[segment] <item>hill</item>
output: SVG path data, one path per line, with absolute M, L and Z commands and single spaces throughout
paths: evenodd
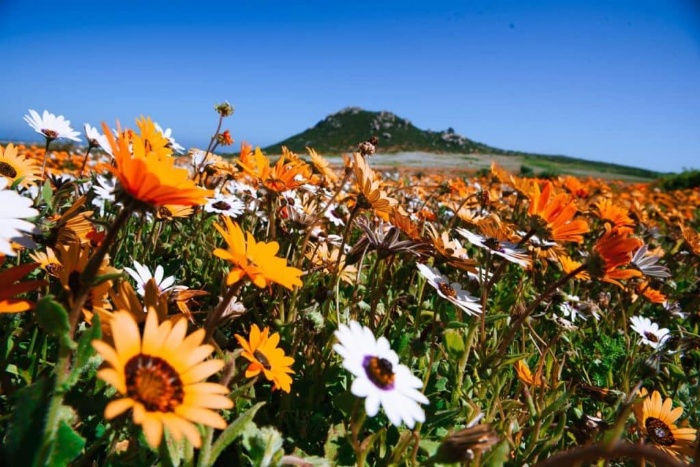
M 644 169 L 559 155 L 547 155 L 500 149 L 470 139 L 457 133 L 451 128 L 439 132 L 419 129 L 408 120 L 387 111 L 370 111 L 355 107 L 348 107 L 328 116 L 312 127 L 302 132 L 263 149 L 267 154 L 281 154 L 283 145 L 296 153 L 304 153 L 306 147 L 311 147 L 325 155 L 337 155 L 354 151 L 358 143 L 374 136 L 379 137 L 378 154 L 417 153 L 426 153 L 440 155 L 454 160 L 455 165 L 461 165 L 465 155 L 469 155 L 469 160 L 478 160 L 488 156 L 509 156 L 514 158 L 511 165 L 522 165 L 536 172 L 552 172 L 584 174 L 607 177 L 622 176 L 643 179 L 653 179 L 659 177 L 660 173 Z

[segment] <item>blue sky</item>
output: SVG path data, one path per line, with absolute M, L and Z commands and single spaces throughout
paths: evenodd
M 324 117 L 348 106 L 392 111 L 423 129 L 442 130 L 449 127 L 474 140 L 501 148 L 581 157 L 665 171 L 700 168 L 700 7 L 693 0 L 469 1 L 263 1 L 123 1 L 115 3 L 0 0 L 0 137 L 34 138 L 22 118 L 30 108 L 64 115 L 77 128 L 103 121 L 133 125 L 135 116 L 150 115 L 185 145 L 205 146 L 217 123 L 213 105 L 226 99 L 236 106 L 236 114 L 225 122 L 235 140 L 266 146 L 311 127 Z

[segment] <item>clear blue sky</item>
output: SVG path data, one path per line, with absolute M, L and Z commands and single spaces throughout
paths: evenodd
M 466 1 L 246 1 L 128 1 L 112 2 L 0 0 L 0 137 L 34 138 L 22 118 L 29 108 L 65 115 L 75 127 L 118 120 L 131 126 L 138 115 L 150 115 L 164 127 L 171 127 L 180 144 L 205 146 L 217 123 L 213 104 L 229 99 L 237 113 L 225 122 L 235 140 L 265 146 L 313 126 L 324 117 L 347 106 L 393 111 L 423 129 L 441 130 L 451 127 L 468 138 L 501 148 L 574 156 L 667 171 L 700 166 L 700 6 L 694 0 Z

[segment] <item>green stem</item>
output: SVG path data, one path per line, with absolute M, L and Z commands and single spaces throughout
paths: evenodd
M 521 326 L 524 322 L 542 301 L 546 299 L 562 285 L 586 269 L 587 269 L 587 264 L 582 264 L 582 265 L 562 277 L 558 280 L 554 282 L 534 300 L 532 301 L 530 305 L 510 326 L 508 333 L 499 346 L 496 355 L 501 355 L 507 350 Z

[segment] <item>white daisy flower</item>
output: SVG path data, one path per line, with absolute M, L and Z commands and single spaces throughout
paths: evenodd
M 155 127 L 161 134 L 165 138 L 169 140 L 170 146 L 175 152 L 179 153 L 183 153 L 185 149 L 183 146 L 179 145 L 171 135 L 172 131 L 169 127 L 165 130 L 162 129 L 159 124 L 154 122 Z
M 425 422 L 425 413 L 419 404 L 428 404 L 429 400 L 418 390 L 423 387 L 422 381 L 413 375 L 408 367 L 399 363 L 398 355 L 390 347 L 388 340 L 383 336 L 376 339 L 371 330 L 352 320 L 348 325 L 341 324 L 335 334 L 339 342 L 333 346 L 334 350 L 343 357 L 343 367 L 352 373 L 355 377 L 350 390 L 356 397 L 365 397 L 365 411 L 370 418 L 377 414 L 381 405 L 392 424 L 398 426 L 403 421 L 408 428 L 413 428 L 416 422 Z
M 110 178 L 100 175 L 98 175 L 92 189 L 96 196 L 92 200 L 92 204 L 100 209 L 100 215 L 104 217 L 107 201 L 112 205 L 115 201 L 115 196 L 116 178 Z
M 212 198 L 208 198 L 207 203 L 204 207 L 205 212 L 222 214 L 231 217 L 239 217 L 245 210 L 245 204 L 238 197 L 231 195 L 226 195 L 219 193 Z
M 38 133 L 45 137 L 50 141 L 61 138 L 69 139 L 77 142 L 81 141 L 79 137 L 80 133 L 70 128 L 70 120 L 65 120 L 63 116 L 57 116 L 45 110 L 41 116 L 35 111 L 30 108 L 29 115 L 24 115 L 24 120 Z
M 630 318 L 630 322 L 632 323 L 631 328 L 639 334 L 642 338 L 641 343 L 645 344 L 657 349 L 662 345 L 669 336 L 670 331 L 665 328 L 660 328 L 658 324 L 651 322 L 651 320 L 644 317 L 634 316 Z
M 462 288 L 461 285 L 455 282 L 451 283 L 447 277 L 442 275 L 437 269 L 428 266 L 424 264 L 416 263 L 421 275 L 427 279 L 431 286 L 435 288 L 440 296 L 446 299 L 462 310 L 468 315 L 472 315 L 481 313 L 482 309 L 478 299 Z
M 127 267 L 123 268 L 135 281 L 137 285 L 137 293 L 143 297 L 145 294 L 145 285 L 152 279 L 154 279 L 158 288 L 161 293 L 164 293 L 174 289 L 175 277 L 173 276 L 164 277 L 164 271 L 163 267 L 159 265 L 156 267 L 155 274 L 152 274 L 148 268 L 137 261 L 134 261 L 134 269 Z
M 631 264 L 645 275 L 654 277 L 663 278 L 671 277 L 669 269 L 664 266 L 655 264 L 661 259 L 661 256 L 653 255 L 647 255 L 648 245 L 642 245 L 635 253 L 631 261 Z
M 86 123 L 84 126 L 86 138 L 90 147 L 100 148 L 112 156 L 112 150 L 107 138 L 96 128 Z
M 324 211 L 324 217 L 328 219 L 331 223 L 337 227 L 345 225 L 342 217 L 342 213 L 339 206 L 335 203 L 330 206 Z
M 519 265 L 525 268 L 529 267 L 530 263 L 530 259 L 525 250 L 519 248 L 513 243 L 485 237 L 471 232 L 462 228 L 457 228 L 456 231 L 470 242 L 475 245 L 488 250 L 492 253 L 502 257 L 509 261 Z
M 31 207 L 33 201 L 23 196 L 12 190 L 6 189 L 9 180 L 4 177 L 0 177 L 0 254 L 11 256 L 15 256 L 15 252 L 11 246 L 11 242 L 18 243 L 26 247 L 31 248 L 36 246 L 32 240 L 24 235 L 25 232 L 33 232 L 38 233 L 37 226 L 23 219 L 34 217 L 39 214 L 37 210 Z

